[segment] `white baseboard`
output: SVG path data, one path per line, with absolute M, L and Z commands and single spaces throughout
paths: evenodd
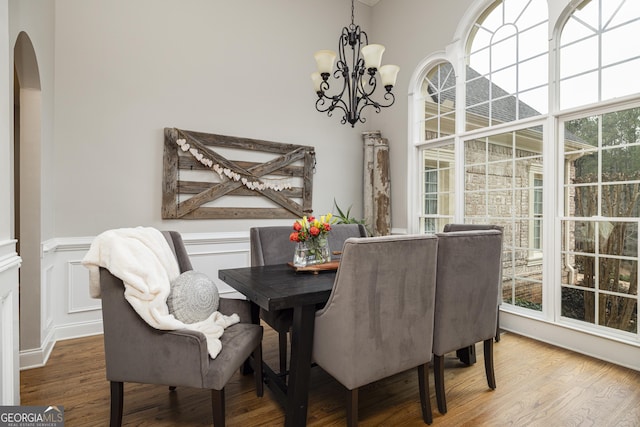
M 55 341 L 53 338 L 53 333 L 50 333 L 43 342 L 43 345 L 39 348 L 27 350 L 20 350 L 20 370 L 30 369 L 45 366 L 46 363 L 55 345 Z

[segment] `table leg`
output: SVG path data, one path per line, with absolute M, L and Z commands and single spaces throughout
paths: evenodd
M 291 355 L 288 386 L 287 391 L 287 402 L 285 422 L 285 426 L 294 427 L 306 425 L 311 362 L 315 316 L 315 305 L 310 305 L 294 308 L 292 329 L 291 336 Z
M 254 324 L 260 324 L 259 311 L 259 306 L 252 302 L 250 302 L 250 310 L 251 322 Z M 253 374 L 254 370 L 252 366 L 252 358 L 251 356 L 242 364 L 241 371 L 242 375 Z

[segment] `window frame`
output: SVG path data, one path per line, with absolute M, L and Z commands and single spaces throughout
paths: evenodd
M 562 5 L 549 5 L 549 57 L 548 112 L 536 117 L 530 117 L 509 123 L 504 123 L 491 128 L 465 130 L 466 118 L 464 108 L 466 104 L 464 84 L 466 80 L 465 63 L 466 43 L 474 22 L 494 2 L 490 0 L 479 0 L 472 3 L 456 31 L 452 45 L 448 46 L 445 53 L 434 54 L 424 59 L 416 68 L 412 76 L 409 93 L 409 149 L 407 153 L 409 168 L 407 221 L 409 233 L 419 232 L 418 212 L 415 208 L 420 206 L 420 201 L 416 194 L 416 173 L 420 170 L 417 161 L 421 149 L 429 145 L 441 143 L 441 139 L 426 142 L 422 139 L 416 125 L 415 108 L 422 78 L 437 61 L 447 61 L 451 63 L 457 76 L 456 121 L 456 133 L 447 139 L 453 140 L 455 148 L 456 175 L 454 222 L 463 222 L 464 195 L 462 190 L 464 181 L 462 144 L 464 140 L 485 134 L 487 129 L 491 129 L 491 133 L 530 126 L 535 123 L 544 125 L 544 140 L 543 187 L 544 195 L 543 214 L 544 218 L 542 248 L 548 258 L 543 263 L 545 293 L 542 313 L 536 314 L 506 304 L 500 310 L 529 319 L 537 318 L 545 324 L 564 327 L 582 333 L 586 332 L 596 340 L 601 337 L 611 344 L 611 340 L 640 347 L 640 331 L 631 337 L 600 328 L 590 328 L 587 324 L 564 318 L 560 315 L 561 269 L 561 243 L 559 239 L 564 202 L 563 187 L 563 154 L 557 151 L 561 123 L 571 117 L 576 117 L 591 112 L 603 112 L 607 110 L 619 110 L 640 105 L 640 92 L 625 95 L 617 98 L 564 109 L 560 109 L 560 85 L 559 52 L 562 29 L 576 7 L 576 3 L 567 1 Z M 613 350 L 601 349 L 611 354 Z M 610 348 L 617 348 L 612 343 Z

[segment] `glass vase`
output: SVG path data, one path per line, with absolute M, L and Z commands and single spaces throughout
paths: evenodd
M 330 251 L 327 237 L 315 237 L 303 242 L 296 243 L 293 261 L 293 265 L 296 267 L 305 267 L 330 262 L 331 260 L 331 251 Z

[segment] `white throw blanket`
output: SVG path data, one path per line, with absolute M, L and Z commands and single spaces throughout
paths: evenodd
M 166 303 L 170 290 L 170 282 L 180 275 L 178 264 L 174 254 L 162 233 L 154 228 L 138 227 L 109 230 L 96 237 L 82 262 L 89 270 L 90 278 L 90 295 L 94 298 L 100 298 L 99 267 L 104 267 L 124 282 L 125 287 L 124 294 L 126 299 L 140 316 L 151 326 L 160 330 L 190 329 L 202 332 L 206 337 L 209 355 L 214 359 L 223 347 L 219 339 L 226 327 L 239 322 L 238 314 L 227 316 L 216 311 L 206 320 L 190 324 L 183 323 L 170 314 Z

